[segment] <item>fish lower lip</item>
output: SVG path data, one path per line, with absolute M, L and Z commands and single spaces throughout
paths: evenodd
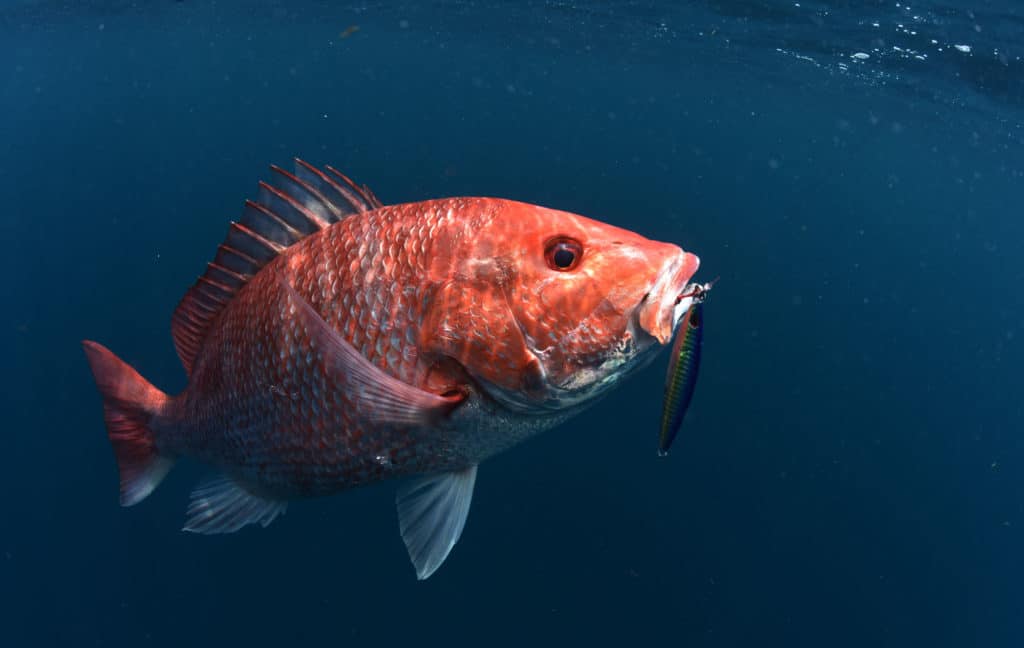
M 681 256 L 666 268 L 652 288 L 639 303 L 637 309 L 639 329 L 662 344 L 667 344 L 671 339 L 676 327 L 691 300 L 684 299 L 676 304 L 675 299 L 681 294 L 686 283 L 692 273 L 692 269 L 688 268 L 685 256 Z

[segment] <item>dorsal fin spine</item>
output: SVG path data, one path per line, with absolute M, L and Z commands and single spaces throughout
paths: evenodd
M 268 219 L 275 227 L 280 228 L 281 234 L 285 234 L 289 240 L 293 242 L 302 237 L 302 233 L 294 228 L 271 210 L 264 206 L 254 201 L 246 199 L 245 206 L 247 210 L 258 212 L 262 216 Z
M 301 214 L 314 231 L 321 229 L 323 224 L 319 216 L 310 211 L 301 203 L 288 194 L 262 181 L 259 184 L 260 188 L 277 198 L 285 202 L 289 206 Z
M 382 202 L 370 188 L 368 185 L 364 184 L 362 188 L 369 200 L 374 209 L 384 208 L 384 205 Z
M 366 186 L 359 187 L 347 177 L 330 167 L 324 172 L 297 158 L 295 174 L 272 165 L 271 170 L 277 180 L 276 186 L 260 181 L 258 199 L 245 201 L 241 222 L 231 222 L 223 242 L 218 246 L 214 259 L 181 300 L 172 318 L 172 333 L 176 349 L 186 371 L 190 373 L 211 326 L 234 297 L 267 263 L 291 245 L 345 217 L 381 207 L 381 203 Z
M 331 166 L 327 165 L 324 167 L 328 172 L 336 176 L 354 190 L 366 203 L 370 209 L 376 209 L 384 206 L 374 194 L 367 185 L 359 186 L 347 176 Z
M 233 271 L 228 268 L 219 265 L 214 262 L 208 263 L 208 268 L 211 268 L 220 273 L 222 273 L 231 277 L 242 283 L 248 282 L 248 277 Z
M 195 309 L 201 311 L 206 314 L 213 314 L 217 312 L 217 309 L 207 304 L 197 302 Z M 198 318 L 191 316 L 189 321 L 194 321 Z
M 330 166 L 324 167 L 331 173 L 336 176 L 345 183 L 353 190 L 359 193 L 362 193 L 362 189 L 347 176 L 339 171 Z
M 231 294 L 223 291 L 220 287 L 213 284 L 204 276 L 198 279 L 195 287 L 199 293 L 203 294 L 207 298 L 221 305 L 225 304 L 230 300 Z
M 245 263 L 253 265 L 257 265 L 258 261 L 245 253 L 230 246 L 222 243 L 218 248 L 218 250 L 223 252 L 230 256 L 238 257 L 238 259 Z
M 219 311 L 223 306 L 227 304 L 229 300 L 226 300 L 218 295 L 209 290 L 206 286 L 196 286 L 198 294 L 201 294 L 206 300 L 214 303 L 218 306 L 217 311 Z
M 308 193 L 322 204 L 329 204 L 326 198 L 318 191 L 294 175 L 276 166 L 272 166 L 271 169 L 299 187 Z M 310 210 L 321 224 L 321 229 L 329 225 L 331 221 L 324 218 L 320 215 Z M 328 213 L 334 213 L 335 210 L 328 208 Z
M 338 184 L 333 180 L 322 172 L 300 159 L 296 159 L 296 163 L 304 168 L 311 174 L 317 178 L 325 185 L 337 193 L 352 206 L 356 208 L 363 207 L 364 199 L 346 188 Z M 340 218 L 347 214 L 341 212 L 336 206 L 335 215 Z
M 272 258 L 286 247 L 264 237 L 252 229 L 241 223 L 232 221 L 230 225 L 229 238 L 232 234 L 232 232 L 237 233 L 252 240 L 264 249 L 265 254 Z
M 220 290 L 226 294 L 231 294 L 231 288 L 211 279 L 204 275 L 198 279 L 204 283 L 214 287 Z

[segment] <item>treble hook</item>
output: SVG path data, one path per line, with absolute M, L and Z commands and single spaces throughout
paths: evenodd
M 681 293 L 675 300 L 675 304 L 686 298 L 693 297 L 696 302 L 701 302 L 705 299 L 707 294 L 711 289 L 719 280 L 720 275 L 713 280 L 707 283 L 693 285 L 691 291 Z

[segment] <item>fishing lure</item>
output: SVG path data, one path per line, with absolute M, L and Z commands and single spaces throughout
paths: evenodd
M 684 316 L 672 348 L 670 361 L 666 377 L 661 426 L 658 451 L 659 456 L 665 456 L 677 435 L 693 395 L 699 370 L 703 333 L 703 302 L 716 280 L 708 283 L 695 285 L 677 297 L 677 303 L 688 296 L 694 300 Z

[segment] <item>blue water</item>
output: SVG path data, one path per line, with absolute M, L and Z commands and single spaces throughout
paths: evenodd
M 1024 7 L 1017 0 L 897 2 L 461 2 L 457 3 L 185 2 L 4 2 L 0 11 L 0 275 L 3 281 L 0 466 L 0 643 L 4 646 L 466 645 L 883 646 L 1015 647 L 1024 644 L 1024 439 L 1020 370 L 1024 359 Z M 292 505 L 283 520 L 223 538 L 180 533 L 188 492 L 204 471 L 181 464 L 149 499 L 131 510 L 118 507 L 116 469 L 79 339 L 99 339 L 171 393 L 186 382 L 169 337 L 170 314 L 272 162 L 286 166 L 294 155 L 341 168 L 390 203 L 453 195 L 497 195 L 570 210 L 681 244 L 702 257 L 701 281 L 722 275 L 707 306 L 702 376 L 684 429 L 668 459 L 655 456 L 665 357 L 579 418 L 483 465 L 465 534 L 445 565 L 428 581 L 417 583 L 397 531 L 391 484 Z

